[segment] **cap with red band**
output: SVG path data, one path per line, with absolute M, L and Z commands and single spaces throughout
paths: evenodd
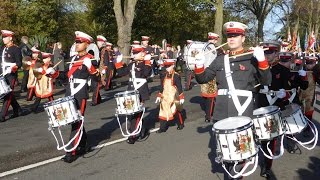
M 12 37 L 14 34 L 14 32 L 7 30 L 1 30 L 2 37 Z
M 225 23 L 223 27 L 224 27 L 224 30 L 226 34 L 236 34 L 245 35 L 245 31 L 249 27 L 244 24 L 239 22 L 230 21 L 232 22 L 229 22 Z
M 75 40 L 79 40 L 83 42 L 87 42 L 89 45 L 92 41 L 93 43 L 93 38 L 89 35 L 83 32 L 79 31 L 75 31 L 76 38 L 75 39 Z
M 104 36 L 100 35 L 97 36 L 97 41 L 107 42 L 107 40 Z
M 208 39 L 211 40 L 215 40 L 219 38 L 219 35 L 215 33 L 209 32 L 208 35 Z

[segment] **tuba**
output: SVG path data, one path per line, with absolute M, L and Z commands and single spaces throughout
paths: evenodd
M 99 62 L 100 58 L 100 52 L 98 47 L 95 43 L 91 43 L 87 48 L 86 50 L 88 53 L 93 55 L 95 60 L 98 62 Z

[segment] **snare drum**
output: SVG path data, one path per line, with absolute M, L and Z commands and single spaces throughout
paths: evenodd
M 5 95 L 9 94 L 12 90 L 9 84 L 8 84 L 3 76 L 0 76 L 0 99 L 2 99 Z
M 217 152 L 222 154 L 221 160 L 225 161 L 238 161 L 245 160 L 256 155 L 258 151 L 255 141 L 253 133 L 253 122 L 251 118 L 243 116 L 237 117 L 232 117 L 221 120 L 217 122 L 213 125 L 213 130 L 216 134 L 217 144 Z
M 69 97 L 60 98 L 58 99 L 44 104 L 45 111 L 46 111 L 49 117 L 49 126 L 53 128 L 68 125 L 77 121 L 81 119 L 81 114 L 79 110 L 77 108 L 75 100 L 73 96 L 67 96 Z
M 200 53 L 201 53 L 205 54 L 205 58 L 206 60 L 204 66 L 207 67 L 212 63 L 217 56 L 217 52 L 216 52 L 214 44 L 206 42 L 201 42 L 195 41 L 189 45 L 185 48 L 184 55 L 184 60 L 186 61 L 186 65 L 189 70 L 193 71 L 195 68 L 196 61 L 195 56 Z M 212 51 L 209 53 L 207 52 Z
M 286 127 L 286 133 L 284 134 L 295 134 L 299 133 L 307 126 L 307 122 L 303 114 L 299 105 L 297 104 L 290 104 L 285 107 L 285 110 L 282 111 L 282 113 L 281 117 L 284 119 Z
M 137 91 L 124 91 L 126 92 L 122 92 L 115 94 L 116 104 L 117 102 L 116 114 L 120 114 L 127 115 L 134 114 L 134 113 L 142 111 L 143 109 L 140 103 L 139 92 Z
M 255 118 L 253 120 L 254 124 L 255 132 L 258 137 L 259 140 L 270 140 L 274 138 L 283 134 L 285 130 L 285 127 L 280 115 L 281 113 L 280 108 L 276 106 L 268 106 L 266 107 L 262 107 L 253 111 L 253 114 Z

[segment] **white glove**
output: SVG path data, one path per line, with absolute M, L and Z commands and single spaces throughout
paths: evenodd
M 184 103 L 184 99 L 180 99 L 179 103 L 182 105 Z
M 278 89 L 280 90 L 276 92 L 276 96 L 281 99 L 285 97 L 286 97 L 286 91 L 283 89 Z
M 91 60 L 89 58 L 85 58 L 83 61 L 83 63 L 89 70 L 91 68 L 92 64 Z
M 46 74 L 54 74 L 55 72 L 55 70 L 51 67 L 50 67 L 46 70 Z
M 161 99 L 161 97 L 157 97 L 155 103 L 160 103 Z
M 26 64 L 30 66 L 32 63 L 31 61 L 27 61 Z
M 200 53 L 195 56 L 196 61 L 195 61 L 197 69 L 198 68 L 202 68 L 204 65 L 205 61 L 205 57 L 203 53 Z
M 103 76 L 106 72 L 106 70 L 104 68 L 101 72 L 102 75 L 103 73 Z
M 36 71 L 40 73 L 42 73 L 43 69 L 44 68 L 37 68 Z
M 144 60 L 151 60 L 151 56 L 152 55 L 149 54 L 145 55 Z
M 257 46 L 257 47 L 254 48 L 253 56 L 260 62 L 264 61 L 265 59 L 265 57 L 264 52 L 262 48 Z
M 304 76 L 302 77 L 306 76 L 306 71 L 304 70 L 299 70 L 298 72 L 299 76 Z
M 12 68 L 11 67 L 8 67 L 7 69 L 6 67 L 5 74 L 10 74 L 12 72 Z
M 116 63 L 120 63 L 122 61 L 123 57 L 122 53 L 121 55 L 118 55 L 116 59 Z

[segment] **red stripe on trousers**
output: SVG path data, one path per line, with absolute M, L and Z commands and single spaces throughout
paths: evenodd
M 210 96 L 211 102 L 210 109 L 209 113 L 210 112 L 209 114 L 212 118 L 213 112 L 214 102 L 214 98 L 211 98 Z
M 84 113 L 86 105 L 86 99 L 82 99 L 82 101 L 80 111 L 82 115 L 83 117 L 84 115 Z M 75 139 L 73 145 L 75 146 L 79 140 L 80 132 L 77 137 Z M 81 124 L 83 122 L 79 121 L 77 129 L 77 132 L 80 130 Z M 72 155 L 76 155 L 76 150 L 73 150 L 72 153 Z
M 33 94 L 34 88 L 33 86 L 32 89 L 31 87 L 28 95 L 28 100 L 31 100 Z
M 95 102 L 93 103 L 98 104 L 98 96 L 100 88 L 100 82 L 98 82 L 96 93 Z
M 15 83 L 15 79 L 13 79 L 11 85 L 11 87 L 13 87 L 11 92 L 10 93 L 8 100 L 8 102 L 5 108 L 5 111 L 4 116 L 6 116 L 8 112 L 9 106 L 10 108 L 12 98 L 14 94 L 14 89 L 13 91 Z

